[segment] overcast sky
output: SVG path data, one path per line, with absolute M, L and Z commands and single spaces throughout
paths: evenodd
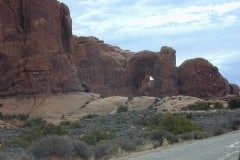
M 180 65 L 184 60 L 192 58 L 201 57 L 205 58 L 218 67 L 223 76 L 227 78 L 230 82 L 236 83 L 240 85 L 240 0 L 59 0 L 69 6 L 73 23 L 73 34 L 80 36 L 94 36 L 110 44 L 119 46 L 123 49 L 135 51 L 146 50 L 159 51 L 161 47 L 165 45 L 173 47 L 177 52 L 177 65 Z

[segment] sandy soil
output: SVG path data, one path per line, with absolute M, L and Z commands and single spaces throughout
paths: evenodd
M 80 92 L 78 93 L 72 93 L 57 95 L 48 96 L 44 95 L 39 96 L 23 97 L 1 98 L 0 103 L 3 107 L 0 107 L 0 111 L 4 114 L 27 114 L 31 117 L 41 117 L 46 120 L 54 124 L 58 124 L 62 121 L 73 121 L 78 120 L 83 117 L 90 114 L 95 114 L 102 115 L 115 113 L 118 107 L 122 105 L 128 106 L 128 110 L 140 110 L 152 107 L 156 108 L 158 112 L 166 111 L 180 111 L 182 108 L 199 101 L 205 101 L 196 97 L 182 96 L 177 96 L 161 98 L 151 97 L 135 97 L 131 99 L 124 97 L 117 96 L 111 97 L 102 98 L 97 94 Z

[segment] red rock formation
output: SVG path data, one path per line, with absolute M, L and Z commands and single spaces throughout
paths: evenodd
M 156 53 L 148 51 L 144 51 L 137 53 L 131 57 L 131 58 L 128 62 L 126 72 L 126 77 L 127 87 L 129 87 L 133 95 L 147 95 L 151 96 L 155 95 L 156 96 L 160 96 L 160 74 L 161 76 L 160 69 L 160 61 L 158 56 Z M 151 83 L 150 79 L 150 76 L 154 79 Z
M 176 61 L 175 50 L 170 47 L 165 46 L 162 47 L 160 52 L 156 53 L 148 51 L 144 51 L 137 53 L 133 56 L 131 58 L 128 62 L 126 74 L 127 76 L 127 83 L 134 95 L 136 95 L 161 96 L 159 97 L 177 95 L 176 76 Z M 154 79 L 150 80 L 150 78 L 151 77 Z
M 72 34 L 71 25 L 71 20 L 68 8 L 64 5 L 59 3 L 55 0 L 0 0 L 0 8 L 1 12 L 0 17 L 0 30 L 2 34 L 0 34 L 0 71 L 1 75 L 0 80 L 0 95 L 2 96 L 20 94 L 49 93 L 56 92 L 80 90 L 82 89 L 78 80 L 76 68 L 72 62 L 69 55 L 71 51 L 71 38 Z
M 225 80 L 222 76 L 218 71 L 217 67 L 216 67 L 211 64 L 206 60 L 201 58 L 196 58 L 198 59 L 193 59 L 185 61 L 177 70 L 178 72 L 178 79 L 179 93 L 185 95 L 189 95 L 199 97 L 222 97 L 227 95 L 228 93 L 228 85 Z
M 90 89 L 91 92 L 99 93 L 106 96 L 117 95 L 123 95 L 127 92 L 124 87 L 124 78 L 125 74 L 124 73 L 126 65 L 128 59 L 131 55 L 131 52 L 122 50 L 118 47 L 113 47 L 115 46 L 108 45 L 94 37 L 73 37 L 73 45 L 74 47 L 72 55 L 74 59 L 78 69 L 78 76 L 82 83 L 87 85 Z
M 168 96 L 178 95 L 177 85 L 177 81 L 176 64 L 176 54 L 175 56 L 176 51 L 173 48 L 165 46 L 163 47 L 162 47 L 159 54 L 160 62 L 160 67 L 161 73 L 160 77 L 161 83 L 159 83 L 161 88 L 160 93 L 161 97 Z
M 231 87 L 231 93 L 235 94 L 240 91 L 236 86 L 228 84 L 214 66 L 205 60 L 201 59 L 191 60 L 184 62 L 177 70 L 176 61 L 175 50 L 169 47 L 163 46 L 160 52 L 143 51 L 135 54 L 107 44 L 93 37 L 78 37 L 72 36 L 72 28 L 69 10 L 67 6 L 54 0 L 0 0 L 0 75 L 0 96 L 5 96 L 23 94 L 41 94 L 58 92 L 77 91 L 85 90 L 81 83 L 92 92 L 100 93 L 106 96 L 119 95 L 127 95 L 167 96 L 181 94 L 189 95 L 199 97 L 208 97 L 223 96 L 229 94 Z
M 240 89 L 238 85 L 234 84 L 230 84 L 229 87 L 230 85 L 230 93 L 231 95 L 235 95 L 239 96 L 240 94 Z

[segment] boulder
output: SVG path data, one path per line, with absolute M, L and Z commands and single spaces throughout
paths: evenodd
M 223 97 L 229 94 L 229 87 L 226 81 L 219 72 L 217 67 L 214 66 L 206 60 L 201 58 L 197 58 L 195 59 L 187 60 L 177 68 L 178 80 L 179 94 L 205 98 L 208 97 Z

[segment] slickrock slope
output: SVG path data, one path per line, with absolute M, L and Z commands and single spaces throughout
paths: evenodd
M 0 103 L 3 107 L 0 107 L 0 112 L 6 115 L 14 115 L 25 114 L 30 116 L 31 118 L 40 117 L 54 124 L 58 124 L 62 121 L 75 121 L 80 119 L 88 115 L 92 114 L 101 115 L 114 114 L 119 106 L 124 106 L 128 107 L 129 111 L 138 110 L 142 110 L 150 108 L 155 108 L 159 112 L 165 111 L 167 110 L 171 112 L 176 111 L 181 111 L 182 108 L 190 104 L 204 100 L 198 98 L 186 96 L 177 96 L 161 98 L 153 97 L 149 97 L 143 96 L 130 99 L 127 97 L 117 96 L 102 98 L 99 94 L 87 93 L 82 92 L 80 93 L 71 93 L 55 95 L 48 96 L 42 95 L 31 97 L 6 97 L 0 99 Z M 0 129 L 1 127 L 1 120 L 0 122 Z
M 89 91 L 107 96 L 156 96 L 161 97 L 181 94 L 199 97 L 220 97 L 239 93 L 239 88 L 236 84 L 229 87 L 228 81 L 224 79 L 215 67 L 205 60 L 201 59 L 187 61 L 178 68 L 176 66 L 176 52 L 172 47 L 163 46 L 159 52 L 143 51 L 136 53 L 120 49 L 120 48 L 106 44 L 102 41 L 94 37 L 80 37 L 72 36 L 72 27 L 70 14 L 67 6 L 55 0 L 0 0 L 0 75 L 0 97 L 6 96 L 23 95 L 63 93 L 64 92 Z

